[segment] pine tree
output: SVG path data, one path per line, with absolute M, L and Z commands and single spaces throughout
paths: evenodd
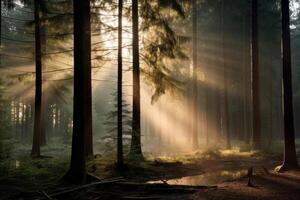
M 118 96 L 117 94 L 118 102 L 117 100 L 118 108 L 118 115 L 117 120 L 118 124 L 117 149 L 117 164 L 119 168 L 123 168 L 123 126 L 122 119 L 123 121 L 122 114 L 122 101 L 123 103 L 122 96 L 122 83 L 123 77 L 122 79 L 123 74 L 122 57 L 122 34 L 123 28 L 122 24 L 123 10 L 123 0 L 119 0 L 118 7 L 118 91 L 117 89 Z
M 224 129 L 226 136 L 226 147 L 227 149 L 231 149 L 231 142 L 230 125 L 229 110 L 228 105 L 229 107 L 228 101 L 229 97 L 228 96 L 228 90 L 229 86 L 228 81 L 228 75 L 227 71 L 228 71 L 226 62 L 226 58 L 225 47 L 226 49 L 225 42 L 225 34 L 227 29 L 226 28 L 225 19 L 226 15 L 225 13 L 225 9 L 226 3 L 225 5 L 224 0 L 222 0 L 222 5 L 221 17 L 222 15 L 221 25 L 223 29 L 222 34 L 222 53 L 223 71 L 224 91 L 224 108 L 223 119 L 225 123 L 224 124 L 225 128 Z
M 86 152 L 87 148 L 86 143 L 91 135 L 89 135 L 92 121 L 90 108 L 91 106 L 91 57 L 91 50 L 90 13 L 90 1 L 80 0 L 73 2 L 74 10 L 74 93 L 73 116 L 73 129 L 72 144 L 71 161 L 69 170 L 63 179 L 76 183 L 84 183 L 86 180 Z
M 252 66 L 252 79 L 253 105 L 253 148 L 258 149 L 262 148 L 261 147 L 261 136 L 260 113 L 259 82 L 259 57 L 258 36 L 258 1 L 256 0 L 252 0 L 252 21 L 251 40 L 251 44 Z
M 105 140 L 105 145 L 107 150 L 111 151 L 111 149 L 115 149 L 117 146 L 117 151 L 118 151 L 118 140 L 120 139 L 118 133 L 119 126 L 118 119 L 119 110 L 118 109 L 118 93 L 117 91 L 113 93 L 112 94 L 112 95 L 114 99 L 113 109 L 107 113 L 106 113 L 105 117 L 105 121 L 104 123 L 107 133 L 102 138 L 104 142 Z M 132 113 L 130 109 L 130 104 L 126 103 L 126 102 L 123 98 L 122 103 L 122 141 L 123 153 L 127 153 L 131 149 L 127 148 L 129 143 L 130 145 L 130 141 L 132 130 Z M 118 156 L 118 152 L 117 152 L 117 156 Z
M 42 132 L 41 116 L 42 102 L 42 62 L 41 45 L 40 24 L 40 0 L 35 0 L 34 3 L 34 7 L 35 29 L 35 52 L 36 72 L 35 93 L 35 101 L 34 126 L 33 139 L 31 155 L 33 157 L 39 157 L 40 155 L 41 131 Z
M 288 170 L 299 169 L 299 165 L 297 160 L 295 144 L 295 135 L 293 105 L 292 73 L 291 60 L 291 51 L 290 28 L 289 0 L 281 0 L 282 22 L 282 53 L 283 75 L 283 94 L 284 118 L 284 158 L 283 163 L 279 170 L 281 172 Z
M 132 121 L 132 135 L 131 144 L 130 157 L 142 159 L 143 158 L 141 144 L 141 133 L 140 112 L 141 112 L 140 107 L 140 71 L 139 48 L 139 9 L 138 0 L 132 0 L 132 30 L 133 38 L 132 43 L 133 47 L 133 98 Z

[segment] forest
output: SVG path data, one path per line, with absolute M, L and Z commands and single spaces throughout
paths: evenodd
M 300 0 L 0 0 L 0 200 L 147 200 L 176 200 L 299 200 L 300 190 L 300 82 Z

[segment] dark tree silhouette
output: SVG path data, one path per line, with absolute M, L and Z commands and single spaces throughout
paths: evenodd
M 231 149 L 231 136 L 229 128 L 230 123 L 229 118 L 228 98 L 228 77 L 226 60 L 225 45 L 225 35 L 226 31 L 225 18 L 226 14 L 225 13 L 225 7 L 226 5 L 223 0 L 222 2 L 221 18 L 222 16 L 221 22 L 222 30 L 223 28 L 222 35 L 222 40 L 221 38 L 222 44 L 222 53 L 223 71 L 224 91 L 224 108 L 223 119 L 225 123 L 224 124 L 224 129 L 226 136 L 226 147 L 227 149 Z
M 130 156 L 136 158 L 141 158 L 143 157 L 142 153 L 141 144 L 141 134 L 140 113 L 140 71 L 139 50 L 139 17 L 138 0 L 132 0 L 132 21 L 133 39 L 132 43 L 133 47 L 133 99 L 132 132 L 131 147 L 130 152 Z
M 272 56 L 270 56 L 269 63 L 269 77 L 270 75 L 269 82 L 269 106 L 270 104 L 269 110 L 270 126 L 268 142 L 268 148 L 272 147 L 273 137 L 273 71 Z
M 86 102 L 84 122 L 86 127 L 85 138 L 86 136 L 85 145 L 85 152 L 86 156 L 93 156 L 93 143 L 92 124 L 92 90 L 91 71 L 91 54 L 90 52 L 86 61 L 86 77 L 84 81 L 85 81 L 86 93 L 86 98 L 85 100 Z M 91 35 L 88 37 L 90 38 L 86 38 L 84 45 L 85 44 L 84 50 L 91 52 Z M 85 29 L 91 34 L 90 28 L 90 25 L 87 25 L 89 29 Z
M 73 116 L 73 125 L 72 148 L 71 161 L 69 170 L 63 179 L 75 183 L 82 183 L 86 181 L 86 154 L 87 154 L 86 150 L 91 150 L 86 144 L 91 134 L 90 130 L 91 126 L 91 115 L 90 111 L 91 101 L 91 93 L 90 89 L 91 81 L 91 50 L 90 13 L 90 1 L 78 0 L 73 2 L 74 10 L 74 93 Z
M 258 36 L 258 1 L 256 0 L 252 0 L 252 15 L 251 36 L 251 44 L 252 66 L 252 84 L 253 106 L 253 148 L 258 149 L 262 148 L 261 147 L 261 133 L 260 114 L 260 110 L 259 103 L 260 105 L 259 96 L 259 62 L 258 64 L 259 59 Z
M 31 156 L 34 157 L 39 157 L 40 155 L 41 131 L 42 132 L 41 116 L 42 106 L 42 60 L 41 47 L 40 16 L 40 2 L 39 0 L 35 0 L 34 3 L 34 10 L 35 32 L 35 60 L 36 70 L 35 91 L 35 100 L 34 123 L 33 138 Z
M 84 74 L 86 76 L 84 80 L 85 84 L 86 96 L 85 103 L 86 103 L 84 119 L 85 126 L 85 138 L 86 136 L 85 145 L 85 152 L 86 156 L 93 156 L 93 144 L 92 123 L 92 91 L 91 70 L 91 31 L 90 16 L 91 18 L 90 12 L 87 7 L 85 11 L 84 11 L 87 16 L 87 18 L 84 24 L 84 30 L 86 30 L 84 37 L 84 45 L 83 49 L 88 52 L 85 53 L 88 55 L 84 55 L 84 60 L 85 64 L 81 66 L 85 66 L 86 70 Z M 90 5 L 88 5 L 89 7 L 90 9 Z
M 2 35 L 2 0 L 0 0 L 0 50 L 2 47 L 2 37 L 1 39 Z M 0 57 L 0 65 L 1 63 L 2 58 L 1 60 L 1 54 Z
M 251 84 L 251 52 L 250 44 L 249 40 L 251 27 L 250 28 L 251 10 L 250 1 L 246 1 L 244 20 L 244 26 L 243 24 L 244 34 L 245 38 L 244 39 L 244 68 L 243 67 L 244 73 L 244 103 L 244 125 L 245 135 L 244 139 L 247 144 L 250 144 L 251 140 L 252 128 L 251 120 L 252 122 L 251 113 L 251 107 L 252 109 L 251 102 L 251 91 L 250 93 L 252 87 Z
M 47 91 L 43 90 L 45 91 L 42 90 L 42 99 L 41 118 L 41 146 L 45 146 L 47 143 L 47 138 L 46 140 L 47 132 L 47 115 L 48 113 L 46 112 L 48 103 L 47 102 Z M 40 29 L 41 33 L 41 51 L 45 53 L 47 51 L 46 47 L 47 45 L 46 30 L 46 26 L 42 24 L 41 25 Z M 46 65 L 43 65 L 42 67 L 44 71 L 47 71 Z M 42 9 L 43 7 L 42 5 L 41 11 L 43 13 L 45 13 L 45 10 Z M 44 63 L 44 58 L 42 55 L 42 63 Z M 43 81 L 45 81 L 45 77 L 42 76 Z M 42 16 L 43 18 L 43 15 Z
M 284 171 L 292 169 L 299 169 L 299 166 L 297 160 L 295 145 L 295 133 L 294 122 L 293 103 L 292 76 L 291 61 L 290 28 L 289 4 L 289 0 L 281 0 L 282 20 L 282 47 L 283 81 L 284 117 L 284 139 L 285 143 L 284 152 L 284 157 L 283 164 L 279 170 L 280 171 Z
M 123 5 L 123 0 L 119 0 L 118 7 L 118 86 L 117 105 L 117 113 L 118 111 L 117 120 L 118 125 L 117 144 L 117 163 L 118 167 L 122 168 L 123 164 L 123 126 L 122 119 L 123 121 L 122 114 L 122 87 L 122 81 L 123 77 L 122 70 L 123 66 L 122 65 L 122 29 L 123 25 L 122 25 Z

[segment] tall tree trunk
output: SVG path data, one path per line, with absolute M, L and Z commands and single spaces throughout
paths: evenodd
M 223 29 L 222 34 L 222 52 L 223 72 L 223 77 L 224 85 L 223 89 L 224 93 L 224 109 L 223 114 L 224 130 L 226 137 L 226 147 L 227 149 L 231 149 L 231 141 L 230 128 L 230 124 L 228 102 L 228 86 L 229 88 L 228 81 L 228 75 L 227 71 L 228 71 L 226 62 L 225 47 L 225 35 L 226 31 L 225 18 L 225 5 L 224 0 L 222 0 L 222 20 L 221 25 Z
M 49 134 L 47 127 L 47 113 L 48 115 L 47 108 L 48 105 L 47 100 L 47 91 L 43 91 L 42 89 L 42 105 L 41 116 L 41 127 L 42 125 L 41 132 L 41 146 L 45 146 L 47 144 L 47 140 L 46 138 L 48 132 Z M 47 46 L 46 33 L 46 29 L 45 25 L 41 25 L 41 42 L 42 54 L 45 54 L 47 50 L 46 48 Z M 47 67 L 45 63 L 43 66 L 43 70 L 47 71 Z M 46 79 L 46 77 L 45 75 L 43 76 L 42 74 L 42 78 L 45 82 Z M 44 61 L 42 56 L 42 63 Z
M 123 27 L 122 23 L 123 9 L 123 0 L 119 0 L 118 7 L 118 92 L 118 97 L 117 95 L 118 100 L 117 104 L 118 110 L 117 123 L 118 123 L 117 148 L 117 164 L 119 168 L 123 168 L 123 132 L 122 113 L 122 100 L 123 102 L 122 95 L 122 84 L 123 76 L 122 69 L 123 71 L 122 60 L 122 35 Z
M 250 44 L 249 40 L 250 34 L 250 6 L 250 2 L 251 1 L 247 0 L 247 3 L 245 7 L 245 12 L 246 14 L 244 18 L 244 37 L 245 35 L 244 42 L 244 84 L 243 82 L 244 88 L 244 127 L 245 135 L 244 139 L 247 144 L 250 144 L 251 133 L 252 127 L 251 120 L 252 122 L 251 113 L 251 91 L 251 71 L 250 48 Z
M 90 34 L 85 36 L 85 41 L 83 49 L 85 49 L 85 51 L 89 51 L 86 53 L 88 54 L 85 59 L 86 65 L 86 76 L 85 80 L 86 94 L 86 98 L 85 119 L 86 128 L 85 135 L 86 138 L 85 143 L 85 152 L 86 156 L 93 156 L 93 139 L 92 128 L 93 130 L 92 123 L 92 88 L 91 65 L 91 32 L 90 11 L 90 5 L 89 3 L 88 8 L 84 8 L 88 19 L 86 19 L 85 24 L 86 22 L 84 30 L 86 30 L 85 34 Z
M 143 158 L 141 144 L 141 137 L 140 116 L 140 72 L 139 51 L 139 17 L 138 4 L 138 0 L 132 0 L 132 13 L 133 39 L 132 43 L 133 49 L 133 94 L 132 127 L 132 131 L 131 146 L 130 153 L 131 157 L 136 158 Z
M 258 149 L 262 148 L 261 147 L 261 130 L 260 113 L 259 86 L 259 60 L 258 33 L 258 1 L 256 0 L 252 0 L 252 26 L 251 37 L 251 41 L 252 69 L 252 84 L 253 106 L 253 148 Z
M 42 127 L 41 126 L 41 120 L 42 88 L 42 70 L 41 49 L 41 44 L 40 23 L 40 0 L 34 0 L 34 4 L 35 10 L 34 8 L 35 28 L 35 53 L 36 71 L 35 92 L 35 101 L 34 122 L 33 139 L 31 155 L 33 157 L 39 157 L 40 155 L 40 144 Z
M 86 114 L 85 113 L 86 119 L 86 138 L 85 145 L 86 151 L 85 149 L 86 156 L 90 156 L 89 157 L 93 156 L 93 146 L 92 121 L 92 89 L 91 64 L 91 57 L 89 60 L 89 66 L 87 70 L 88 71 L 87 74 L 86 82 L 87 86 L 87 91 Z M 88 46 L 84 49 L 91 49 L 91 42 L 87 43 L 86 46 Z M 90 40 L 91 41 L 91 37 Z
M 0 51 L 2 48 L 2 0 L 0 0 Z M 2 64 L 2 55 L 1 57 L 2 52 L 0 55 L 0 64 Z
M 65 176 L 64 179 L 73 183 L 84 183 L 86 180 L 86 144 L 88 137 L 87 135 L 90 134 L 91 120 L 90 110 L 91 102 L 90 90 L 91 74 L 91 52 L 90 45 L 91 47 L 90 14 L 90 1 L 82 0 L 77 0 L 73 2 L 74 14 L 74 81 L 73 126 L 71 161 L 69 170 Z
M 269 132 L 269 136 L 268 140 L 269 140 L 268 144 L 268 148 L 271 148 L 273 140 L 273 72 L 272 55 L 270 55 L 270 57 L 269 62 L 270 60 L 269 67 L 269 77 L 270 75 L 269 90 L 270 94 L 269 95 L 269 104 L 270 106 L 269 111 L 270 125 Z
M 290 35 L 290 27 L 289 4 L 289 0 L 281 0 L 282 18 L 282 50 L 283 72 L 283 84 L 284 106 L 284 140 L 285 144 L 283 165 L 281 166 L 280 171 L 283 171 L 293 169 L 299 169 L 299 166 L 297 160 L 295 144 L 295 132 L 294 125 L 293 102 L 292 78 L 291 60 L 291 56 Z
M 198 55 L 197 57 L 198 51 L 198 38 L 197 11 L 197 5 L 196 0 L 193 0 L 192 16 L 193 34 L 193 83 L 193 89 L 192 87 L 193 93 L 193 99 L 192 114 L 193 112 L 192 121 L 192 136 L 193 134 L 192 141 L 192 146 L 194 150 L 198 149 L 199 148 L 198 137 L 199 132 L 198 127 L 198 119 L 199 121 L 198 115 L 199 111 L 198 104 L 198 80 L 197 76 L 198 66 Z

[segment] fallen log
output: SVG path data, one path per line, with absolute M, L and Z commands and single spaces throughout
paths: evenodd
M 73 188 L 69 189 L 54 193 L 50 194 L 49 197 L 54 197 L 63 195 L 80 190 L 81 190 L 92 187 L 104 184 L 108 184 L 115 183 L 121 181 L 125 180 L 124 179 L 123 177 L 116 177 L 118 178 L 109 179 L 105 179 L 101 181 L 88 184 L 83 185 Z
M 190 189 L 198 189 L 196 190 L 203 189 L 215 189 L 218 187 L 216 186 L 208 186 L 200 185 L 196 186 L 188 185 L 171 185 L 163 183 L 145 183 L 127 182 L 118 182 L 114 184 L 121 185 L 131 187 L 140 187 L 157 188 L 169 188 Z
M 151 200 L 164 199 L 167 197 L 165 196 L 156 196 L 150 197 L 152 196 L 146 197 L 137 197 L 129 196 L 125 196 L 120 198 L 122 199 L 126 200 L 124 199 L 137 200 Z
M 55 200 L 53 198 L 48 195 L 45 191 L 41 191 L 41 192 L 45 197 L 46 198 L 49 200 Z
M 69 189 L 47 195 L 51 198 L 64 195 L 81 190 L 87 189 L 90 188 L 97 186 L 101 186 L 102 189 L 107 187 L 112 187 L 116 186 L 120 189 L 122 190 L 127 189 L 125 190 L 142 191 L 146 191 L 149 193 L 157 192 L 162 194 L 175 193 L 193 193 L 198 191 L 201 189 L 215 189 L 218 187 L 216 186 L 205 186 L 177 185 L 171 185 L 163 183 L 146 183 L 128 182 L 124 182 L 123 178 L 119 177 L 119 178 L 103 180 L 102 181 L 84 185 Z M 103 191 L 104 194 L 109 192 L 106 192 Z
M 197 192 L 202 189 L 215 189 L 218 187 L 216 186 L 200 186 L 180 185 L 170 185 L 162 183 L 145 183 L 125 182 L 116 182 L 118 183 L 114 183 L 114 185 L 126 190 L 126 191 L 131 190 L 142 191 L 146 191 L 149 193 L 169 194 L 170 193 L 193 193 Z

